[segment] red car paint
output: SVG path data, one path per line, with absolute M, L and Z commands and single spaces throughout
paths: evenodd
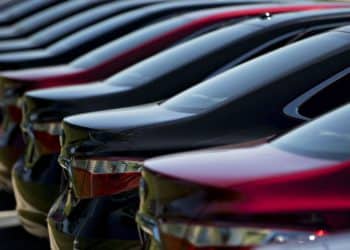
M 221 203 L 209 203 L 206 210 L 210 213 L 225 212 L 239 214 L 283 213 L 308 211 L 315 209 L 333 211 L 350 209 L 350 201 L 348 197 L 350 186 L 348 179 L 350 172 L 350 162 L 344 162 L 340 163 L 336 161 L 318 159 L 290 153 L 265 145 L 259 147 L 226 151 L 204 151 L 193 154 L 175 156 L 146 161 L 146 169 L 168 177 L 202 185 L 229 190 L 242 195 L 242 199 Z

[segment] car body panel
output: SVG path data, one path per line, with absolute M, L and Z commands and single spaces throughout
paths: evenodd
M 147 117 L 138 115 L 138 108 L 128 109 L 124 112 L 120 112 L 117 108 L 113 117 L 113 111 L 102 111 L 97 114 L 90 115 L 72 116 L 65 119 L 65 125 L 69 132 L 68 126 L 77 127 L 86 132 L 97 131 L 96 136 L 105 132 L 110 137 L 100 141 L 98 137 L 94 138 L 97 151 L 92 148 L 89 153 L 106 152 L 120 148 L 117 144 L 121 143 L 114 140 L 115 136 L 128 135 L 123 143 L 128 145 L 128 151 L 134 150 L 140 152 L 149 148 L 153 151 L 170 149 L 191 149 L 199 146 L 204 147 L 215 146 L 230 143 L 241 143 L 245 136 L 248 141 L 254 139 L 280 133 L 289 126 L 293 127 L 303 121 L 288 117 L 285 113 L 275 110 L 278 109 L 283 110 L 290 100 L 301 94 L 309 88 L 319 84 L 326 79 L 346 67 L 345 61 L 340 58 L 341 54 L 346 55 L 348 41 L 344 33 L 336 31 L 333 36 L 321 35 L 289 45 L 288 49 L 282 48 L 234 68 L 191 88 L 156 107 L 152 105 L 142 112 L 158 114 L 164 109 L 188 114 L 186 119 L 175 120 L 157 123 L 157 116 Z M 211 88 L 220 84 L 230 86 L 232 94 L 223 102 L 213 105 L 209 108 L 191 112 L 181 106 L 174 105 L 178 100 L 182 102 L 183 98 L 188 98 L 190 92 L 197 92 L 197 88 Z M 295 77 L 302 74 L 297 74 L 298 70 L 309 71 L 318 70 L 318 65 L 331 65 L 333 66 L 326 72 L 310 79 L 303 75 L 303 79 L 308 79 L 308 87 L 304 81 L 295 81 Z M 262 78 L 252 72 L 263 70 L 268 71 L 270 67 L 278 67 L 287 55 L 293 59 L 290 64 L 282 67 L 275 73 Z M 296 60 L 302 52 L 316 41 L 335 46 L 335 47 L 324 46 L 307 57 Z M 228 116 L 228 109 L 231 115 L 240 114 L 247 106 L 247 121 L 243 121 L 244 115 L 237 121 L 222 123 L 217 122 Z M 280 84 L 289 75 L 293 83 L 285 93 Z M 257 107 L 259 98 L 265 99 L 265 107 Z M 273 96 L 280 96 L 278 98 L 267 100 L 263 95 Z M 332 56 L 339 58 L 337 66 L 333 64 Z M 272 117 L 273 113 L 275 126 L 265 117 Z M 254 120 L 249 118 L 249 114 L 255 114 Z M 104 120 L 95 120 L 95 115 Z M 254 128 L 249 129 L 249 124 L 254 124 Z M 100 142 L 104 144 L 104 148 L 99 147 Z M 300 65 L 305 65 L 306 69 L 301 69 Z M 127 124 L 123 125 L 126 118 L 128 119 Z M 154 123 L 145 122 L 154 119 Z M 236 85 L 229 85 L 234 80 Z M 254 100 L 254 105 L 248 100 Z M 271 106 L 271 112 L 266 108 Z M 319 61 L 321 54 L 323 60 Z M 278 95 L 275 91 L 281 91 Z M 186 127 L 190 128 L 187 133 Z M 62 153 L 66 152 L 65 148 Z
M 350 204 L 347 198 L 349 187 L 346 180 L 350 166 L 349 153 L 343 150 L 344 146 L 349 143 L 347 138 L 343 138 L 339 136 L 349 132 L 347 118 L 350 111 L 350 105 L 348 104 L 338 109 L 292 131 L 262 146 L 250 147 L 241 149 L 205 151 L 188 153 L 153 159 L 146 161 L 142 175 L 144 178 L 141 182 L 141 203 L 138 215 L 138 220 L 142 228 L 146 230 L 145 221 L 149 220 L 162 231 L 161 235 L 167 233 L 155 224 L 161 220 L 181 224 L 190 231 L 191 224 L 196 225 L 208 224 L 214 227 L 226 222 L 227 227 L 242 226 L 259 227 L 267 229 L 272 228 L 295 228 L 299 230 L 312 231 L 322 230 L 320 237 L 330 232 L 341 231 L 349 227 L 350 219 L 348 215 Z M 182 185 L 178 190 L 171 189 L 175 185 Z M 191 241 L 191 236 L 185 236 L 187 240 Z M 325 149 L 333 154 L 323 153 Z M 153 234 L 154 241 L 159 237 Z M 325 146 L 319 146 L 321 140 Z M 192 207 L 192 211 L 188 211 L 188 207 Z M 312 216 L 316 219 L 308 221 Z M 343 155 L 339 158 L 340 151 Z
M 41 115 L 40 108 L 41 104 L 47 109 L 50 104 L 54 105 L 59 118 L 79 112 L 92 111 L 89 103 L 93 103 L 96 110 L 105 108 L 122 107 L 126 105 L 130 105 L 130 101 L 135 99 L 135 105 L 167 98 L 204 79 L 224 65 L 228 64 L 232 67 L 264 50 L 264 46 L 256 51 L 250 51 L 255 44 L 264 43 L 267 36 L 271 41 L 271 36 L 277 36 L 287 33 L 282 28 L 292 29 L 294 21 L 299 18 L 301 23 L 305 22 L 302 27 L 306 28 L 307 16 L 314 18 L 317 23 L 318 15 L 316 11 L 314 14 L 295 14 L 277 15 L 268 20 L 256 19 L 218 30 L 169 49 L 141 62 L 106 80 L 104 85 L 100 82 L 82 86 L 34 91 L 27 93 L 27 98 L 30 103 L 30 111 Z M 192 61 L 196 61 L 197 65 L 201 65 L 202 71 L 192 74 L 186 71 L 194 70 Z M 210 57 L 215 58 L 216 65 L 209 65 L 205 62 Z M 206 47 L 201 51 L 192 49 L 196 43 L 200 47 Z M 179 55 L 189 54 L 187 57 L 182 57 L 175 61 L 171 59 Z M 158 95 L 156 90 L 162 87 L 162 93 L 169 92 L 165 95 Z M 231 49 L 232 52 L 224 57 L 223 52 Z M 71 112 L 64 106 L 68 105 L 74 106 Z M 257 32 L 262 33 L 256 41 L 254 36 Z M 271 29 L 264 27 L 264 23 L 271 24 Z M 145 92 L 155 96 L 148 97 L 143 94 L 138 95 Z M 14 73 L 12 77 L 16 76 L 20 79 L 20 74 Z M 35 74 L 36 71 L 29 71 L 24 73 Z M 213 43 L 219 36 L 221 41 Z M 245 38 L 247 45 L 242 45 Z M 235 38 L 232 33 L 238 33 Z M 270 34 L 264 37 L 263 33 Z M 326 14 L 321 11 L 319 15 Z M 152 65 L 157 65 L 155 70 Z M 166 83 L 163 87 L 159 84 Z M 276 27 L 272 23 L 276 21 Z M 301 17 L 305 15 L 305 20 Z M 332 11 L 329 11 L 331 17 Z M 101 104 L 101 107 L 96 106 Z

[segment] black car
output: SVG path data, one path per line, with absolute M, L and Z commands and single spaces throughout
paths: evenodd
M 336 31 L 305 40 L 260 57 L 210 79 L 160 104 L 152 104 L 140 107 L 112 110 L 74 116 L 65 119 L 60 161 L 69 179 L 69 186 L 59 198 L 51 210 L 49 216 L 49 228 L 51 243 L 59 248 L 75 236 L 78 247 L 85 248 L 91 244 L 103 246 L 116 239 L 131 240 L 133 235 L 135 241 L 137 237 L 134 215 L 138 197 L 134 190 L 138 185 L 139 176 L 138 172 L 144 158 L 167 153 L 215 146 L 267 138 L 289 129 L 307 119 L 296 119 L 292 115 L 283 113 L 284 106 L 299 96 L 320 87 L 326 79 L 333 77 L 347 65 L 345 58 L 350 54 L 350 42 L 339 40 L 339 36 L 344 36 L 342 32 Z M 310 16 L 306 13 L 276 16 L 272 16 L 270 20 L 251 20 L 236 26 L 254 27 L 255 40 L 267 31 L 271 20 L 272 25 L 270 32 L 277 32 L 276 39 L 292 33 L 287 40 L 280 40 L 280 45 L 319 32 L 329 26 L 324 23 L 318 25 L 310 20 L 320 20 L 314 12 Z M 42 185 L 41 191 L 46 190 L 46 183 L 52 182 L 56 166 L 52 156 L 46 157 L 44 152 L 34 168 L 25 168 L 22 161 L 17 163 L 13 172 L 13 181 L 18 202 L 26 202 L 26 198 L 34 201 L 43 199 L 26 193 L 30 185 Z M 61 110 L 77 107 L 86 100 L 93 104 L 103 102 L 92 92 L 86 91 L 87 95 L 81 98 L 73 92 L 75 88 L 70 88 L 70 98 L 77 98 L 76 103 L 64 102 L 53 93 L 44 97 L 49 91 L 38 91 L 27 94 L 28 104 L 34 99 L 44 107 L 51 107 L 44 104 L 46 100 L 62 101 Z M 98 85 L 106 92 L 101 94 L 107 100 L 108 94 L 114 97 L 114 102 L 124 101 L 122 96 L 144 79 L 152 79 L 148 71 L 135 71 L 133 81 L 115 82 L 116 92 L 121 92 L 120 96 L 106 90 L 111 88 Z M 48 123 L 55 112 L 49 109 L 42 108 L 40 112 L 32 113 L 32 117 L 48 120 L 36 123 L 37 131 L 48 138 L 57 135 L 58 123 Z M 170 83 L 170 76 L 166 81 L 154 82 L 153 89 L 134 88 L 144 94 L 163 92 Z M 337 102 L 316 111 L 323 112 L 343 102 L 341 95 L 345 92 L 338 90 L 334 93 L 338 98 Z M 38 156 L 38 150 L 29 150 L 26 159 L 30 165 L 31 156 Z M 163 69 L 179 76 L 183 75 L 167 65 L 163 63 Z M 254 43 L 254 39 L 247 40 L 247 34 L 236 47 L 249 45 L 248 41 Z M 237 54 L 235 59 L 248 59 L 252 50 L 248 50 L 240 58 Z M 36 137 L 36 149 L 43 146 L 40 142 L 44 137 Z M 318 48 L 310 51 L 308 58 L 299 56 L 310 48 Z M 179 57 L 171 57 L 174 63 L 184 59 L 179 53 Z M 298 28 L 308 26 L 302 34 Z M 160 67 L 154 67 L 154 72 L 161 72 Z M 195 68 L 204 69 L 195 61 Z M 136 96 L 129 95 L 129 104 Z M 233 67 L 229 62 L 236 61 L 232 58 L 225 63 Z M 296 59 L 287 64 L 283 63 L 288 59 Z M 338 51 L 347 46 L 349 51 Z M 232 29 L 230 34 L 240 34 Z M 262 78 L 260 72 L 268 72 Z M 333 61 L 334 69 L 328 67 Z M 314 77 L 315 71 L 322 72 Z M 175 52 L 176 47 L 168 51 Z M 315 47 L 315 43 L 323 46 Z M 192 48 L 194 54 L 195 42 Z M 335 56 L 338 60 L 334 64 Z M 182 82 L 174 80 L 178 84 Z M 307 115 L 311 117 L 317 114 Z
M 0 27 L 0 40 L 17 38 L 26 37 L 34 33 L 63 19 L 80 12 L 99 5 L 111 1 L 109 0 L 92 0 L 88 1 L 64 1 L 49 8 L 43 10 L 32 15 L 17 22 L 13 25 L 5 27 Z
M 221 6 L 238 5 L 246 1 L 222 0 L 213 1 L 209 0 L 189 0 L 187 1 L 178 1 L 166 3 L 162 3 L 152 6 L 137 9 L 108 19 L 100 22 L 90 27 L 75 33 L 53 44 L 45 49 L 8 53 L 4 53 L 0 55 L 0 70 L 11 70 L 61 64 L 66 63 L 83 54 L 107 42 L 118 38 L 130 32 L 157 20 L 163 19 L 187 11 L 206 8 L 213 8 Z M 253 1 L 248 3 L 254 3 Z
M 0 14 L 0 27 L 5 27 L 11 25 L 12 25 L 20 20 L 47 8 L 54 5 L 59 3 L 61 1 L 57 0 L 44 0 L 42 1 L 21 1 L 6 9 L 1 13 Z
M 4 41 L 0 41 L 0 53 L 8 52 L 21 51 L 39 49 L 43 49 L 51 45 L 67 36 L 106 19 L 135 9 L 147 6 L 154 3 L 162 2 L 162 0 L 131 0 L 127 1 L 106 1 L 108 2 L 101 1 L 102 5 L 78 13 L 38 31 L 30 36 L 23 38 L 11 39 Z

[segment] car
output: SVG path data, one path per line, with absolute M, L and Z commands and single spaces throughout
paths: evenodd
M 46 1 L 23 1 L 12 6 L 5 10 L 0 13 L 0 25 L 1 27 L 5 27 L 11 25 L 12 25 L 20 20 L 29 16 L 35 13 L 50 7 L 59 3 L 59 1 L 57 0 L 48 0 Z
M 346 88 L 347 58 L 350 52 L 350 42 L 347 32 L 349 26 L 307 38 L 256 58 L 200 83 L 169 99 L 160 103 L 120 109 L 114 109 L 71 116 L 64 118 L 59 161 L 68 182 L 48 214 L 48 223 L 51 246 L 59 246 L 70 237 L 74 239 L 76 247 L 84 248 L 90 245 L 107 244 L 107 239 L 130 240 L 131 235 L 138 236 L 134 219 L 138 203 L 138 194 L 137 190 L 144 159 L 169 153 L 225 145 L 256 141 L 265 141 L 274 136 L 284 132 L 305 121 L 342 104 L 348 100 Z M 13 169 L 13 181 L 16 193 L 18 176 L 32 173 L 19 165 Z M 325 95 L 332 102 L 311 106 Z M 299 100 L 317 94 L 307 106 Z
M 144 162 L 140 187 L 140 207 L 137 217 L 138 225 L 142 228 L 145 249 L 173 249 L 174 245 L 178 249 L 199 249 L 203 247 L 218 249 L 233 247 L 249 248 L 256 246 L 277 243 L 308 241 L 310 237 L 315 239 L 325 234 L 350 229 L 348 189 L 347 173 L 350 169 L 350 150 L 346 150 L 350 144 L 350 124 L 348 118 L 350 111 L 350 103 L 265 144 L 243 148 L 208 150 L 162 157 Z
M 143 1 L 137 0 L 130 0 L 128 1 L 111 1 L 106 3 L 101 0 L 102 5 L 90 9 L 71 16 L 72 17 L 67 18 L 49 26 L 37 32 L 30 36 L 25 38 L 9 39 L 5 41 L 0 41 L 0 53 L 6 53 L 18 51 L 26 51 L 30 50 L 43 49 L 76 32 L 107 19 L 120 14 L 156 3 L 162 2 L 162 0 L 147 0 Z
M 133 64 L 169 46 L 182 42 L 186 39 L 190 39 L 226 23 L 236 22 L 238 18 L 242 16 L 258 15 L 267 11 L 271 13 L 279 13 L 289 11 L 296 11 L 311 8 L 318 8 L 318 5 L 282 5 L 276 5 L 260 6 L 210 10 L 200 11 L 177 17 L 140 29 L 112 42 L 108 43 L 100 48 L 94 50 L 66 66 L 57 66 L 49 68 L 41 68 L 2 73 L 3 87 L 8 94 L 2 96 L 2 103 L 12 103 L 8 108 L 6 104 L 3 105 L 4 115 L 4 126 L 11 129 L 3 131 L 6 137 L 19 138 L 15 135 L 20 133 L 19 129 L 15 128 L 21 119 L 21 111 L 14 105 L 16 101 L 25 91 L 36 88 L 40 88 L 51 87 L 59 85 L 71 85 L 79 83 L 100 80 Z M 1 157 L 3 164 L 10 168 L 18 156 L 21 155 L 19 143 L 20 139 L 16 140 L 15 153 L 10 153 L 11 149 Z M 348 14 L 344 12 L 335 18 L 334 23 L 329 25 L 339 25 L 346 19 Z M 224 64 L 227 58 L 223 57 L 215 62 Z M 4 143 L 1 151 L 8 150 L 9 144 Z M 6 125 L 9 121 L 12 125 L 12 128 Z M 263 39 L 268 39 L 265 35 Z M 214 50 L 217 48 L 210 47 Z M 249 26 L 249 30 L 253 29 Z
M 110 0 L 104 0 L 100 1 L 96 0 L 90 1 L 78 1 L 64 2 L 60 3 L 36 13 L 26 18 L 24 18 L 17 22 L 13 25 L 5 27 L 0 27 L 0 40 L 11 39 L 19 38 L 29 36 L 33 34 L 41 29 L 51 25 L 61 20 L 79 12 L 89 9 L 102 4 Z

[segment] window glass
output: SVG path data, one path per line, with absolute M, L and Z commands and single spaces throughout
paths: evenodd
M 318 116 L 324 113 L 329 110 L 331 110 L 342 105 L 346 103 L 350 100 L 350 74 L 347 75 L 339 79 L 325 88 L 309 99 L 299 107 L 299 113 L 306 117 L 313 118 Z
M 350 158 L 350 104 L 347 105 L 319 118 L 271 142 L 271 145 L 292 152 L 313 157 L 317 157 L 340 160 L 345 160 Z

